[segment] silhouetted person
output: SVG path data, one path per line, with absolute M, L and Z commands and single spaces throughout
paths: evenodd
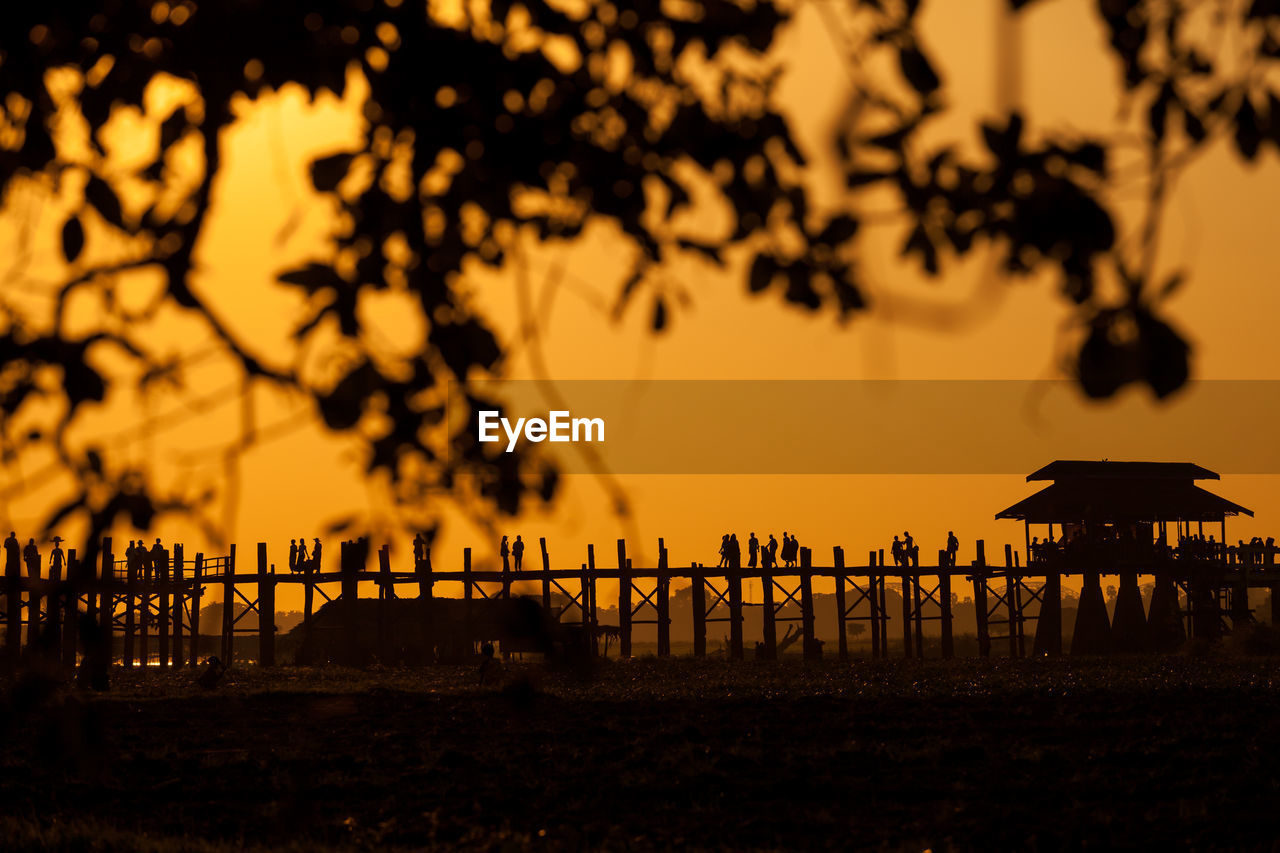
M 55 536 L 52 540 L 54 546 L 50 554 L 50 573 L 51 577 L 62 577 L 65 564 L 65 555 L 59 544 L 64 540 L 59 536 Z
M 915 542 L 909 531 L 904 531 L 903 550 L 904 559 L 908 562 L 906 564 L 914 567 L 918 567 L 918 547 Z
M 522 558 L 525 547 L 520 535 L 517 535 L 515 541 L 512 545 L 512 554 L 514 566 L 514 571 L 519 572 L 522 567 Z
M 298 539 L 298 547 L 296 561 L 297 569 L 304 569 L 308 564 L 309 558 L 305 542 L 305 538 Z
M 722 541 L 719 550 L 720 558 L 717 565 L 718 568 L 727 567 L 729 560 L 729 534 L 725 533 L 722 537 Z
M 413 542 L 414 552 L 414 561 L 416 565 L 422 562 L 425 558 L 425 538 L 420 532 L 415 535 Z
M 749 558 L 748 567 L 752 569 L 756 568 L 760 549 L 760 543 L 753 531 L 748 541 L 748 552 Z
M 891 548 L 891 553 L 895 567 L 903 565 L 903 542 L 895 534 Z
M 732 569 L 741 570 L 741 548 L 735 534 L 731 534 L 728 546 L 729 565 Z
M 165 565 L 165 551 L 158 536 L 150 551 L 150 558 L 152 570 L 158 572 L 161 566 Z
M 789 536 L 785 530 L 782 548 L 782 555 L 784 566 L 789 568 L 794 566 L 796 562 L 798 553 L 798 539 L 794 536 Z
M 6 574 L 17 574 L 19 570 L 20 566 L 21 547 L 14 531 L 10 531 L 9 535 L 4 541 L 4 546 L 6 554 Z
M 946 549 L 948 557 L 948 562 L 951 567 L 956 567 L 959 542 L 953 531 L 949 531 L 948 534 Z
M 508 536 L 503 535 L 500 544 L 500 554 L 502 561 L 502 569 L 505 573 L 510 570 L 510 547 L 508 541 Z
M 311 570 L 318 573 L 321 569 L 322 544 L 320 539 L 317 537 L 313 539 L 313 547 L 311 557 Z
M 218 686 L 226 672 L 226 667 L 217 656 L 211 656 L 205 660 L 205 668 L 200 674 L 197 679 L 197 684 L 201 687 L 207 689 L 212 689 Z
M 297 572 L 298 568 L 298 547 L 296 539 L 291 539 L 288 564 L 291 572 Z
M 482 659 L 478 672 L 478 680 L 481 685 L 485 684 L 489 681 L 500 678 L 502 666 L 500 662 L 495 659 L 495 648 L 491 642 L 485 642 L 481 648 Z
M 32 537 L 23 550 L 23 559 L 27 569 L 28 577 L 35 579 L 39 579 L 41 575 L 41 561 L 39 551 Z
M 770 534 L 767 548 L 769 559 L 769 568 L 776 567 L 777 563 L 777 555 L 779 544 L 774 536 Z

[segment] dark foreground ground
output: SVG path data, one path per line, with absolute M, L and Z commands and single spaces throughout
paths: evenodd
M 96 696 L 5 684 L 0 751 L 0 849 L 157 849 L 497 847 L 610 848 L 961 848 L 1272 847 L 1280 831 L 1280 659 L 1221 656 L 1113 660 L 901 662 L 806 665 L 642 660 L 604 665 L 591 679 L 551 673 L 504 688 L 475 687 L 471 671 L 244 670 L 213 693 L 194 688 L 190 674 L 118 674 L 110 694 Z

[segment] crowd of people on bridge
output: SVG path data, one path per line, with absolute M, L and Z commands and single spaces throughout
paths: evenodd
M 34 538 L 29 538 L 27 545 L 22 547 L 15 531 L 10 531 L 4 542 L 6 574 L 19 574 L 24 564 L 29 578 L 38 579 L 42 577 L 42 557 Z M 50 576 L 61 577 L 65 562 L 65 553 L 61 547 L 62 537 L 54 536 L 51 541 L 54 546 L 49 555 Z
M 783 566 L 789 568 L 795 567 L 798 563 L 800 547 L 798 539 L 787 531 L 783 531 L 783 539 L 781 545 L 772 533 L 768 536 L 768 541 L 762 544 L 753 530 L 749 535 L 747 548 L 748 554 L 747 569 L 754 569 L 758 566 L 765 570 L 777 568 L 780 559 Z M 727 533 L 722 536 L 717 567 L 735 569 L 742 569 L 741 545 L 735 533 Z
M 1211 534 L 1207 536 L 1201 533 L 1179 535 L 1176 545 L 1135 533 L 1134 527 L 1127 525 L 1110 525 L 1087 531 L 1078 527 L 1062 538 L 1055 540 L 1051 530 L 1047 538 L 1033 537 L 1030 543 L 1030 559 L 1034 562 L 1049 562 L 1067 560 L 1078 563 L 1101 560 L 1122 563 L 1182 560 L 1210 561 L 1260 565 L 1267 561 L 1269 555 L 1274 559 L 1276 548 L 1274 538 L 1253 537 L 1246 543 L 1242 538 L 1234 545 L 1219 541 Z
M 767 542 L 762 544 L 757 538 L 754 531 L 749 534 L 747 569 L 756 569 L 758 564 L 764 570 L 777 569 L 780 560 L 782 568 L 795 568 L 798 564 L 800 546 L 797 537 L 784 530 L 781 545 L 771 533 Z M 903 568 L 919 568 L 919 546 L 908 530 L 904 531 L 902 539 L 895 535 L 890 549 L 894 565 Z M 741 569 L 742 565 L 740 543 L 735 533 L 725 533 L 722 537 L 717 568 Z M 959 548 L 959 541 L 953 531 L 948 531 L 945 554 L 946 565 L 955 567 Z
M 321 570 L 322 547 L 321 540 L 317 537 L 313 539 L 313 545 L 309 554 L 308 551 L 305 536 L 297 539 L 291 539 L 289 554 L 289 568 L 291 572 L 317 573 Z

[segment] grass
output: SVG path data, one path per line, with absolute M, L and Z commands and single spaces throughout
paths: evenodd
M 601 664 L 592 674 L 513 666 L 505 686 L 477 686 L 471 668 L 409 670 L 243 669 L 212 693 L 193 686 L 191 673 L 117 673 L 110 694 L 88 695 L 64 689 L 10 689 L 0 722 L 0 848 L 119 850 L 510 848 L 760 848 L 877 847 L 891 849 L 1117 846 L 1270 847 L 1278 826 L 1273 807 L 1280 790 L 1280 735 L 1270 723 L 1280 711 L 1280 660 L 1213 653 L 1160 658 L 779 663 L 645 659 Z

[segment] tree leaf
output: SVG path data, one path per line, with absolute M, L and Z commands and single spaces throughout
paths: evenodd
M 72 214 L 63 226 L 61 237 L 63 255 L 68 263 L 74 263 L 80 256 L 85 244 L 85 236 L 83 226 L 77 214 Z
M 753 262 L 749 276 L 748 284 L 750 293 L 758 293 L 767 289 L 771 284 L 779 268 L 777 263 L 773 256 L 762 253 L 758 255 Z
M 311 176 L 313 184 L 318 191 L 325 192 L 333 192 L 345 177 L 355 156 L 353 153 L 341 153 L 317 159 L 311 163 Z
M 113 189 L 104 181 L 96 175 L 91 175 L 85 189 L 85 198 L 107 222 L 121 229 L 125 229 L 121 205 Z
M 654 306 L 652 318 L 652 329 L 656 332 L 661 332 L 667 327 L 667 310 L 663 298 L 659 296 L 654 299 Z
M 917 92 L 926 97 L 936 91 L 941 85 L 940 79 L 923 53 L 915 45 L 901 49 L 899 56 L 902 72 L 909 83 Z

